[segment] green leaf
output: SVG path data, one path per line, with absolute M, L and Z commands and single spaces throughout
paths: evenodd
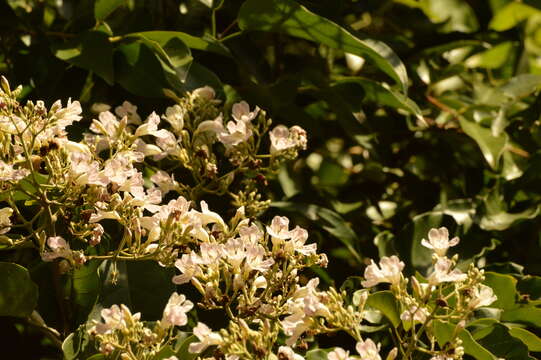
M 96 0 L 94 7 L 94 14 L 97 21 L 102 21 L 106 18 L 119 7 L 128 2 L 125 0 Z
M 178 345 L 178 350 L 176 350 L 176 355 L 177 355 L 179 359 L 188 360 L 193 360 L 197 358 L 199 354 L 194 354 L 189 352 L 189 345 L 194 342 L 198 342 L 199 340 L 197 336 L 193 335 L 191 335 L 180 342 L 179 347 Z
M 138 41 L 129 43 L 125 43 L 118 46 L 116 52 L 116 56 L 118 60 L 116 68 L 116 78 L 119 84 L 127 90 L 136 95 L 148 97 L 163 97 L 163 89 L 170 87 L 163 72 L 162 65 L 155 55 L 153 50 L 146 45 Z
M 391 291 L 381 291 L 369 295 L 366 305 L 370 306 L 382 312 L 385 316 L 395 328 L 399 326 L 401 322 L 400 317 L 400 313 L 398 305 L 396 301 L 395 297 Z
M 478 31 L 479 25 L 474 10 L 469 6 L 467 1 L 461 0 L 433 0 L 429 1 L 419 2 L 425 6 L 420 6 L 433 23 L 444 23 L 443 27 L 441 27 L 441 31 L 446 32 L 464 32 L 468 33 Z
M 270 205 L 286 211 L 293 211 L 302 215 L 320 225 L 325 230 L 337 238 L 343 243 L 358 262 L 362 262 L 362 258 L 355 248 L 355 245 L 358 241 L 357 235 L 339 214 L 329 209 L 311 204 L 303 204 L 288 202 L 274 202 Z
M 77 324 L 85 322 L 90 312 L 97 301 L 100 290 L 100 282 L 98 272 L 98 268 L 102 260 L 91 260 L 81 267 L 73 271 L 72 276 L 72 294 L 74 310 Z
M 502 67 L 508 59 L 513 48 L 513 42 L 509 41 L 499 44 L 486 51 L 478 53 L 470 57 L 464 62 L 465 66 L 471 68 L 480 67 L 490 69 L 496 69 Z
M 113 47 L 109 40 L 109 35 L 101 31 L 90 30 L 85 32 L 75 39 L 62 44 L 57 44 L 53 46 L 53 51 L 56 57 L 76 66 L 93 72 L 105 80 L 111 86 L 114 81 L 113 58 Z
M 541 352 L 541 340 L 538 336 L 531 332 L 525 329 L 517 327 L 509 327 L 509 334 L 514 337 L 518 339 L 527 346 L 530 351 L 537 352 Z
M 327 360 L 329 350 L 319 349 L 315 349 L 308 351 L 305 356 L 306 359 L 309 360 Z
M 398 109 L 404 110 L 414 115 L 419 119 L 423 118 L 422 112 L 415 102 L 406 96 L 387 87 L 377 82 L 367 79 L 359 77 L 346 77 L 348 78 L 343 78 L 333 83 L 332 88 L 339 87 L 346 85 L 358 85 L 363 89 L 364 93 L 363 101 L 367 101 L 372 102 L 378 105 L 383 105 Z
M 489 306 L 500 308 L 507 309 L 511 308 L 515 306 L 515 298 L 517 293 L 516 288 L 517 280 L 513 277 L 509 275 L 502 274 L 491 272 L 486 272 L 484 284 L 490 286 L 493 290 L 498 299 L 493 303 Z
M 508 142 L 508 136 L 504 133 L 497 137 L 493 136 L 490 129 L 484 127 L 474 122 L 469 121 L 462 117 L 459 117 L 459 121 L 462 129 L 468 136 L 475 140 L 487 162 L 493 170 L 497 170 L 499 167 L 499 162 L 502 155 Z
M 439 320 L 434 320 L 434 333 L 441 350 L 445 345 L 446 343 L 451 342 L 456 331 L 458 331 L 458 336 L 462 341 L 462 345 L 466 354 L 470 355 L 476 359 L 481 360 L 497 360 L 497 357 L 478 343 L 472 336 L 468 330 L 464 329 L 456 329 L 456 325 Z
M 27 269 L 15 263 L 4 262 L 0 262 L 0 316 L 26 317 L 30 315 L 36 306 L 38 297 L 38 287 L 31 279 Z
M 525 306 L 523 307 L 506 310 L 502 313 L 501 321 L 514 322 L 526 324 L 531 325 L 535 327 L 541 327 L 541 308 L 530 306 Z
M 342 51 L 370 59 L 383 71 L 400 84 L 405 93 L 408 81 L 406 69 L 404 65 L 394 52 L 384 43 L 370 39 L 361 40 L 335 23 L 310 11 L 303 6 L 292 0 L 248 0 L 242 6 L 239 13 L 239 27 L 244 30 L 254 30 L 285 33 L 297 37 L 317 42 Z
M 521 341 L 510 335 L 508 328 L 501 324 L 496 323 L 488 328 L 476 331 L 473 335 L 478 342 L 489 351 L 500 358 L 503 358 L 507 360 L 519 360 L 528 359 L 528 349 Z
M 174 269 L 170 268 L 163 268 L 153 261 L 117 261 L 115 267 L 111 261 L 106 261 L 100 268 L 103 280 L 103 290 L 100 295 L 99 308 L 108 307 L 114 304 L 125 304 L 134 312 L 141 312 L 143 320 L 155 321 L 161 318 L 165 306 L 170 296 L 175 290 L 175 286 L 171 280 L 174 275 Z M 117 272 L 117 284 L 111 284 L 111 273 Z
M 517 76 L 510 79 L 509 82 L 499 88 L 504 94 L 515 100 L 529 95 L 537 90 L 541 84 L 541 75 L 529 74 L 522 74 Z
M 173 31 L 147 31 L 145 32 L 132 33 L 124 36 L 125 37 L 129 37 L 133 36 L 138 37 L 142 36 L 159 44 L 163 47 L 173 39 L 179 39 L 190 48 L 193 49 L 211 52 L 228 57 L 232 56 L 228 48 L 215 40 L 203 37 L 196 37 L 183 32 Z
M 162 65 L 165 76 L 171 85 L 177 88 L 181 88 L 183 83 L 186 79 L 190 67 L 192 63 L 193 58 L 190 50 L 181 39 L 174 37 L 162 46 L 157 42 L 141 36 L 139 40 L 152 49 Z
M 494 17 L 490 22 L 489 27 L 497 31 L 505 31 L 514 27 L 520 23 L 528 18 L 537 14 L 541 14 L 541 11 L 535 8 L 517 1 L 510 2 L 510 3 L 498 11 Z

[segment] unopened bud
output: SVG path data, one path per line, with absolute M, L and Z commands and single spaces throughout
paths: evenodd
M 386 358 L 386 360 L 393 360 L 397 357 L 398 351 L 398 349 L 396 347 L 391 350 Z

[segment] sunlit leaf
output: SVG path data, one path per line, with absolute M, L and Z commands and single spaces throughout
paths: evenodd
M 335 23 L 310 11 L 303 6 L 292 0 L 270 0 L 266 1 L 248 0 L 242 6 L 239 13 L 239 26 L 245 30 L 254 30 L 286 33 L 290 35 L 313 41 L 360 56 L 371 59 L 378 67 L 401 85 L 404 92 L 406 88 L 408 80 L 406 69 L 402 62 L 388 46 L 381 42 L 370 39 L 361 40 Z

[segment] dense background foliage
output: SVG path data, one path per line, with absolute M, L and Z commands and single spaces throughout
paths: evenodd
M 79 126 L 88 126 L 93 103 L 119 104 L 126 99 L 139 106 L 141 115 L 172 105 L 171 97 L 207 84 L 213 86 L 221 98 L 229 102 L 242 98 L 265 109 L 277 123 L 302 126 L 309 134 L 309 149 L 267 184 L 274 202 L 265 217 L 280 213 L 292 217 L 294 223 L 306 227 L 322 251 L 331 255 L 328 270 L 315 270 L 324 283 L 340 286 L 349 275 L 359 275 L 368 259 L 398 253 L 411 270 L 422 272 L 431 264 L 430 252 L 419 244 L 431 227 L 446 226 L 463 240 L 456 249 L 465 265 L 472 262 L 488 270 L 515 276 L 510 283 L 511 304 L 541 297 L 541 284 L 540 217 L 541 191 L 541 98 L 537 91 L 541 83 L 541 5 L 535 1 L 487 0 L 365 0 L 304 1 L 282 0 L 110 0 L 54 1 L 8 0 L 0 2 L 0 72 L 14 84 L 24 85 L 24 99 L 43 99 L 48 105 L 57 99 L 78 98 L 89 116 Z M 2 318 L 2 339 L 18 349 L 21 358 L 54 358 L 61 355 L 50 343 L 23 320 Z M 170 276 L 150 276 L 150 265 L 130 265 L 125 271 L 138 280 L 132 284 L 132 306 L 152 318 L 163 305 L 154 310 L 145 286 L 162 287 L 165 294 L 171 293 Z M 48 275 L 30 252 L 0 252 L 0 260 L 24 264 L 43 293 L 51 292 Z M 527 314 L 514 314 L 511 320 L 541 327 L 541 311 L 533 302 Z M 55 325 L 54 304 L 44 304 L 42 295 L 38 307 L 48 323 Z M 506 349 L 491 349 L 500 356 L 517 360 L 525 357 L 505 353 Z M 106 286 L 106 278 L 95 279 L 96 287 Z M 87 316 L 89 309 L 76 309 L 77 316 Z M 86 275 L 81 272 L 74 275 L 75 283 Z M 44 346 L 23 346 L 30 341 Z

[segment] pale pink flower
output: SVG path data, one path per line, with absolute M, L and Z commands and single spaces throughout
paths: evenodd
M 193 342 L 190 344 L 188 349 L 190 353 L 200 353 L 204 351 L 207 347 L 215 345 L 220 345 L 223 341 L 222 337 L 217 333 L 213 332 L 208 326 L 201 322 L 199 322 L 193 330 L 193 334 L 198 338 L 199 342 Z
M 400 283 L 402 276 L 401 272 L 405 265 L 398 257 L 394 255 L 390 257 L 382 257 L 378 266 L 372 259 L 371 261 L 371 265 L 367 266 L 364 273 L 365 280 L 360 283 L 365 287 L 372 287 L 380 283 L 391 283 L 394 287 Z
M 188 321 L 186 313 L 190 311 L 194 306 L 192 302 L 186 299 L 185 295 L 174 292 L 170 297 L 164 309 L 161 324 L 163 327 L 167 328 L 171 326 L 182 326 L 186 325 Z
M 400 317 L 401 320 L 411 322 L 412 320 L 420 323 L 424 323 L 430 314 L 428 310 L 426 308 L 417 306 L 413 305 L 415 306 L 412 306 L 408 309 L 403 312 Z
M 445 255 L 449 247 L 456 246 L 459 242 L 459 238 L 455 237 L 449 241 L 449 233 L 446 227 L 442 227 L 438 229 L 433 228 L 429 231 L 428 235 L 429 241 L 422 239 L 421 244 L 426 247 L 433 250 L 437 255 L 441 257 Z
M 55 107 L 55 104 L 60 107 L 60 109 L 55 112 L 54 116 L 57 122 L 57 126 L 62 129 L 72 124 L 73 122 L 81 120 L 82 116 L 79 115 L 83 112 L 79 102 L 77 101 L 72 102 L 70 97 L 67 104 L 65 108 L 61 108 L 60 100 L 59 100 L 51 107 Z
M 134 105 L 127 101 L 124 101 L 121 106 L 116 106 L 115 111 L 116 115 L 121 118 L 126 117 L 127 117 L 128 123 L 137 125 L 141 124 L 142 121 L 140 117 L 137 112 L 138 107 Z
M 457 269 L 452 269 L 453 263 L 451 260 L 445 257 L 440 257 L 434 266 L 434 270 L 432 274 L 428 277 L 428 281 L 430 285 L 435 285 L 439 284 L 443 282 L 455 282 L 467 280 L 466 279 L 468 276 Z
M 72 258 L 72 252 L 69 245 L 63 238 L 59 236 L 49 237 L 47 240 L 47 244 L 51 251 L 46 251 L 40 254 L 43 261 L 48 262 L 53 260 L 57 258 L 65 258 L 69 259 Z
M 201 274 L 201 269 L 199 265 L 199 259 L 197 254 L 193 253 L 187 254 L 183 254 L 181 258 L 175 261 L 175 266 L 180 270 L 182 274 L 173 277 L 172 282 L 179 285 L 189 282 L 192 278 Z
M 14 169 L 12 165 L 4 162 L 0 159 L 0 181 L 6 181 L 17 182 L 30 174 L 30 171 L 27 169 Z
M 327 359 L 330 360 L 354 360 L 355 358 L 349 356 L 349 351 L 345 351 L 343 348 L 337 347 L 332 351 L 327 354 Z
M 166 171 L 159 170 L 150 177 L 151 181 L 158 186 L 161 191 L 164 197 L 170 191 L 178 189 L 179 186 L 172 176 L 170 176 Z
M 206 86 L 195 89 L 192 93 L 192 97 L 197 98 L 195 97 L 199 97 L 205 100 L 213 100 L 215 97 L 215 92 L 213 88 L 209 86 Z
M 250 108 L 248 103 L 242 100 L 241 102 L 234 104 L 232 108 L 232 117 L 238 122 L 242 122 L 246 123 L 250 122 L 256 117 L 260 110 L 257 106 L 251 113 Z
M 4 234 L 10 231 L 11 221 L 10 217 L 11 217 L 13 213 L 13 209 L 9 207 L 4 208 L 0 209 L 0 235 Z
M 288 346 L 280 346 L 278 350 L 278 357 L 279 359 L 288 360 L 303 360 L 305 359 L 301 355 L 297 354 Z
M 291 236 L 289 229 L 289 220 L 287 217 L 275 216 L 272 221 L 270 226 L 266 226 L 267 233 L 274 239 L 285 240 L 289 239 Z
M 376 347 L 376 344 L 369 338 L 364 341 L 361 341 L 356 344 L 356 349 L 359 354 L 363 360 L 381 360 L 381 358 L 379 354 L 380 347 L 379 343 Z
M 492 288 L 483 284 L 479 284 L 472 289 L 472 294 L 468 306 L 472 309 L 476 309 L 476 308 L 488 306 L 497 300 L 497 296 L 494 293 Z
M 165 116 L 161 117 L 166 120 L 171 125 L 175 132 L 179 133 L 183 129 L 184 125 L 184 119 L 185 111 L 178 104 L 171 107 L 167 107 Z
M 153 111 L 148 117 L 146 121 L 137 128 L 135 134 L 136 137 L 142 137 L 140 136 L 150 135 L 154 136 L 158 138 L 164 138 L 169 136 L 170 132 L 166 130 L 158 130 L 158 126 L 160 122 L 160 117 Z

